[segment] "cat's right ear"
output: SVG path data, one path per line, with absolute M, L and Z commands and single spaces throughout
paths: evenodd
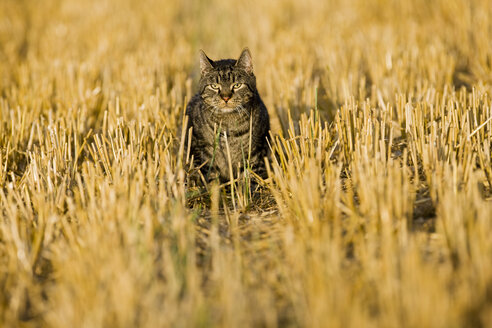
M 203 75 L 208 71 L 212 69 L 213 69 L 213 61 L 207 57 L 203 50 L 200 50 L 200 64 L 201 74 Z

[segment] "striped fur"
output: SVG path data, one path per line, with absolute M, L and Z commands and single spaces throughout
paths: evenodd
M 201 51 L 200 56 L 201 75 L 198 92 L 190 101 L 187 106 L 186 113 L 189 117 L 189 126 L 193 127 L 193 134 L 191 148 L 195 161 L 195 166 L 202 166 L 202 172 L 209 180 L 218 177 L 221 182 L 230 180 L 230 174 L 227 147 L 228 143 L 230 159 L 233 169 L 233 176 L 237 177 L 238 169 L 242 171 L 249 158 L 249 165 L 259 175 L 265 177 L 266 172 L 264 158 L 268 156 L 268 150 L 267 137 L 270 126 L 268 112 L 258 93 L 249 50 L 245 48 L 238 60 L 230 59 L 212 61 Z

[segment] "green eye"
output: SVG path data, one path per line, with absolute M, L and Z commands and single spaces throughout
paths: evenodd
M 233 89 L 238 89 L 242 87 L 244 85 L 241 83 L 236 83 L 233 85 Z
M 212 89 L 216 90 L 219 89 L 219 86 L 216 84 L 211 84 L 209 85 Z

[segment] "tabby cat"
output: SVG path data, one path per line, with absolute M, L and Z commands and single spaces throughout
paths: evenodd
M 198 93 L 192 97 L 187 106 L 186 113 L 189 118 L 189 124 L 193 129 L 191 148 L 191 153 L 194 157 L 195 165 L 200 168 L 203 175 L 210 180 L 217 177 L 221 182 L 230 181 L 229 157 L 232 165 L 233 177 L 237 178 L 238 170 L 243 171 L 249 160 L 249 167 L 260 176 L 265 177 L 266 173 L 264 159 L 268 154 L 267 134 L 270 128 L 268 112 L 256 88 L 256 80 L 253 70 L 251 55 L 247 48 L 242 51 L 239 59 L 226 59 L 213 61 L 202 51 L 200 51 L 200 64 L 201 74 Z

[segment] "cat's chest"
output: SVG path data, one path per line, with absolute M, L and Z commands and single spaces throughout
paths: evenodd
M 201 132 L 197 137 L 201 139 L 201 150 L 205 152 L 207 156 L 216 158 L 217 162 L 227 162 L 229 157 L 232 162 L 235 163 L 242 160 L 243 156 L 249 152 L 251 136 L 249 123 L 241 124 L 238 126 L 230 126 L 221 122 L 215 122 L 212 124 L 208 124 L 202 127 Z
M 227 141 L 235 143 L 235 139 L 241 139 L 247 136 L 251 133 L 250 129 L 252 124 L 251 124 L 250 120 L 242 119 L 229 119 L 225 120 L 208 120 L 205 122 L 204 131 L 207 135 L 207 139 L 213 138 L 214 139 L 221 140 L 222 143 Z
M 213 127 L 209 127 L 206 138 L 209 145 L 217 145 L 221 148 L 225 149 L 228 147 L 232 150 L 238 148 L 242 148 L 247 145 L 250 137 L 250 132 L 247 126 L 239 131 L 236 128 L 232 129 L 225 126 L 217 125 Z

